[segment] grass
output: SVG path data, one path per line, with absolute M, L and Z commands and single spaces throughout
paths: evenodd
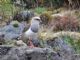
M 38 7 L 34 9 L 35 12 L 39 14 L 44 13 L 42 12 L 46 11 L 46 8 L 42 7 Z
M 18 10 L 18 8 L 16 9 L 17 8 L 13 5 L 9 3 L 3 3 L 1 4 L 0 5 L 0 14 L 3 13 L 4 13 L 5 16 L 9 16 L 14 14 L 14 12 Z M 69 36 L 63 36 L 64 41 L 69 45 L 73 47 L 76 52 L 76 53 L 80 53 L 80 39 L 78 40 L 73 38 Z M 40 38 L 41 37 L 42 38 L 42 43 L 41 44 L 45 43 L 43 40 L 45 40 L 51 38 L 55 36 L 59 36 L 54 33 L 50 32 L 49 33 L 47 32 L 48 33 L 44 32 L 39 34 L 41 34 Z M 46 11 L 47 11 L 47 9 L 43 7 L 38 7 L 32 10 L 35 10 L 33 11 L 39 14 L 41 14 Z M 60 10 L 55 10 L 52 12 L 56 13 L 60 12 L 64 9 L 58 9 Z M 80 19 L 79 16 L 80 18 L 80 12 L 76 12 L 75 15 L 79 17 L 76 17 Z M 71 20 L 71 24 L 73 21 L 74 20 Z M 58 22 L 60 23 L 59 20 Z M 67 31 L 66 33 L 68 34 Z M 76 36 L 75 38 L 77 38 Z M 65 22 L 65 21 L 64 20 L 64 22 Z M 67 23 L 67 25 L 68 25 L 68 24 Z M 74 23 L 74 25 L 75 25 L 75 24 Z M 60 28 L 60 25 L 59 26 Z M 63 26 L 64 28 L 64 25 Z M 58 30 L 59 30 L 59 29 L 58 28 Z M 53 35 L 52 36 L 52 34 L 53 34 Z M 75 33 L 75 35 L 76 35 L 76 34 Z M 60 36 L 61 36 L 61 35 L 60 34 Z
M 4 12 L 6 15 L 7 13 L 5 12 L 10 12 L 8 14 L 12 12 L 10 11 L 13 11 L 12 7 L 14 6 L 10 3 L 10 0 L 4 1 L 6 0 L 2 0 L 0 3 L 0 10 Z
M 76 40 L 69 36 L 64 36 L 62 37 L 65 42 L 66 43 L 70 46 L 75 50 L 75 53 L 80 53 L 80 40 Z
M 5 0 L 7 1 L 9 2 L 6 2 L 2 3 L 4 2 L 0 3 L 0 16 L 4 17 L 3 18 L 2 21 L 6 22 L 7 21 L 11 18 L 10 17 L 14 15 L 16 13 L 14 12 L 20 11 L 21 8 L 17 7 L 11 3 L 10 2 L 9 0 Z M 3 1 L 4 1 L 4 0 L 3 0 Z
M 75 53 L 80 54 L 80 33 L 76 32 L 63 31 L 61 32 L 54 33 L 50 32 L 44 32 L 40 33 L 41 40 L 43 40 L 43 43 L 41 44 L 44 44 L 44 41 L 49 40 L 51 40 L 56 37 L 61 37 L 63 39 L 61 40 L 65 40 L 63 41 L 75 50 Z M 56 48 L 57 48 L 57 47 L 56 46 Z

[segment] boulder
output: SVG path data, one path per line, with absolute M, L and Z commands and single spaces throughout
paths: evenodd
M 0 59 L 9 52 L 9 50 L 13 47 L 5 45 L 4 45 L 0 45 Z
M 74 54 L 74 50 L 75 49 L 71 48 L 71 46 L 70 46 L 66 43 L 65 43 L 63 39 L 59 37 L 56 37 L 52 39 L 47 41 L 47 44 L 53 48 L 59 55 L 62 59 L 63 60 L 74 60 L 72 59 Z
M 29 22 L 29 21 L 33 16 L 34 18 L 35 13 L 34 15 L 34 12 L 26 10 L 27 11 L 22 11 L 18 13 L 15 14 L 13 18 L 13 20 L 16 20 L 20 22 L 24 21 Z
M 2 52 L 2 50 L 0 50 L 0 52 L 4 53 L 4 55 L 2 56 L 1 53 L 0 56 L 1 56 L 0 58 L 0 60 L 61 60 L 60 57 L 57 55 L 58 54 L 51 49 L 50 48 L 38 48 L 37 46 L 36 48 L 30 48 L 26 46 L 21 46 L 21 47 L 13 47 L 14 48 L 8 49 L 8 50 L 5 50 L 5 49 L 7 49 L 7 48 L 3 49 L 3 51 L 5 50 L 6 52 Z M 2 49 L 3 47 L 0 47 Z M 9 48 L 10 48 L 10 47 Z
M 63 42 L 61 38 L 61 40 L 56 38 L 57 39 L 49 40 L 47 43 L 48 45 L 52 47 L 53 47 L 53 49 L 49 47 L 45 47 L 43 48 L 37 47 L 31 48 L 26 45 L 23 44 L 24 45 L 20 45 L 18 46 L 19 45 L 14 46 L 8 45 L 1 45 L 0 48 L 0 60 L 80 60 L 79 55 L 74 55 L 73 50 L 73 49 Z M 21 42 L 22 41 L 18 41 L 17 43 L 22 44 Z
M 0 29 L 1 34 L 4 34 L 4 39 L 6 40 L 10 40 L 17 39 L 20 35 L 20 33 L 21 35 L 23 31 L 26 26 L 26 23 L 24 22 L 22 22 L 18 24 L 18 27 L 15 27 L 11 24 L 5 26 Z M 17 26 L 16 24 L 15 26 Z

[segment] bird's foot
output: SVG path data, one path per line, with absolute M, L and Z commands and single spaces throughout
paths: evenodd
M 34 48 L 35 47 L 31 40 L 29 40 L 29 46 L 30 48 Z

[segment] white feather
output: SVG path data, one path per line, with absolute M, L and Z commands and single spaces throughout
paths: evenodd
M 36 39 L 38 36 L 37 37 L 38 31 L 37 32 L 33 32 L 31 29 L 33 26 L 33 29 L 38 29 L 39 31 L 39 21 L 35 20 L 36 19 L 41 19 L 38 17 L 33 17 L 31 21 L 31 25 L 29 29 L 25 32 L 25 37 L 29 39 L 30 38 L 32 39 Z

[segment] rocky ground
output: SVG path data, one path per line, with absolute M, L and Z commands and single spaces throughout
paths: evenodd
M 72 49 L 67 45 L 63 42 L 63 40 L 56 38 L 52 40 L 47 42 L 48 46 L 49 44 L 49 47 L 47 46 L 46 46 L 43 48 L 38 47 L 32 48 L 31 48 L 26 45 L 19 46 L 15 45 L 17 46 L 5 45 L 1 45 L 0 48 L 0 59 L 3 60 L 79 60 L 80 59 L 79 55 L 75 55 L 74 52 L 74 50 Z M 55 47 L 52 49 L 50 46 L 51 46 Z
M 25 20 L 26 20 L 26 17 L 23 18 L 22 17 L 18 16 L 13 18 L 15 19 L 15 20 L 20 17 L 21 18 L 23 19 L 20 20 L 20 19 L 17 20 L 19 21 L 15 21 L 15 22 L 13 21 L 9 22 L 11 23 L 4 26 L 1 28 L 0 29 L 0 60 L 80 60 L 80 56 L 77 52 L 76 54 L 74 47 L 69 44 L 64 41 L 66 41 L 70 39 L 71 40 L 73 40 L 68 42 L 70 42 L 75 41 L 73 42 L 78 41 L 75 43 L 79 42 L 80 38 L 80 33 L 72 31 L 64 31 L 66 29 L 63 29 L 63 31 L 59 31 L 55 32 L 49 29 L 47 29 L 43 27 L 43 31 L 40 31 L 39 42 L 40 42 L 40 46 L 38 47 L 31 48 L 28 46 L 23 42 L 21 41 L 18 45 L 19 40 L 18 42 L 18 37 L 20 37 L 20 36 L 24 31 L 25 27 L 27 29 L 29 27 L 27 23 L 29 22 L 21 21 L 21 20 Z M 55 24 L 57 25 L 53 25 L 50 27 L 56 27 L 60 25 Z M 75 22 L 71 22 L 71 24 L 73 24 L 71 27 L 73 27 L 73 28 L 77 25 L 73 26 L 74 24 L 73 23 Z M 57 17 L 61 16 L 59 14 L 54 14 L 56 18 L 57 15 L 59 16 Z M 66 21 L 63 25 L 67 26 L 69 27 L 66 23 Z M 63 28 L 65 27 L 61 25 L 60 27 Z M 76 27 L 75 29 L 70 29 L 72 30 L 76 30 L 77 32 Z M 64 18 L 62 21 L 62 19 L 59 21 L 63 22 Z M 68 37 L 64 38 L 66 37 L 64 36 L 69 36 L 67 40 L 67 38 Z M 13 25 L 13 22 L 15 23 L 14 27 Z M 43 25 L 44 23 L 46 21 L 43 21 Z M 25 14 L 21 15 L 23 16 L 24 15 L 25 17 Z M 33 16 L 29 15 L 31 16 L 30 18 Z M 58 20 L 57 22 L 59 23 Z M 29 12 L 28 14 L 30 14 Z M 41 26 L 43 26 L 42 24 Z

